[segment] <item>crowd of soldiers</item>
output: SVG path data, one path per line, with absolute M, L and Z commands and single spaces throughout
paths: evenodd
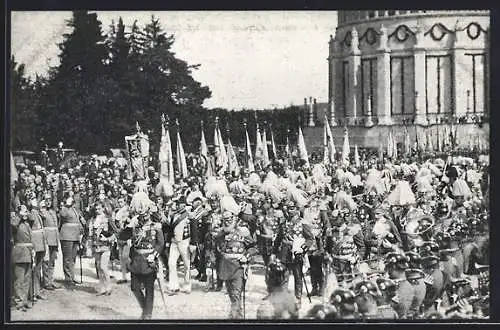
M 80 283 L 75 275 L 75 264 L 78 256 L 93 256 L 99 283 L 96 295 L 111 295 L 113 290 L 110 284 L 109 260 L 119 259 L 122 277 L 117 284 L 128 283 L 129 271 L 131 288 L 143 311 L 142 318 L 149 319 L 152 315 L 155 280 L 159 282 L 162 296 L 191 292 L 193 279 L 205 283 L 206 292 L 221 291 L 225 285 L 231 304 L 231 319 L 254 318 L 245 314 L 245 293 L 249 266 L 262 260 L 268 292 L 258 310 L 257 317 L 263 319 L 311 318 L 320 319 L 385 319 L 486 318 L 489 314 L 488 268 L 489 230 L 489 192 L 488 165 L 467 157 L 386 159 L 382 161 L 366 156 L 360 164 L 308 164 L 298 161 L 290 167 L 286 160 L 275 160 L 251 173 L 242 167 L 240 174 L 221 172 L 210 177 L 198 172 L 186 177 L 177 176 L 169 194 L 154 167 L 148 167 L 148 178 L 140 183 L 132 180 L 125 165 L 112 158 L 103 163 L 94 155 L 90 160 L 66 167 L 18 166 L 18 180 L 11 185 L 12 303 L 14 308 L 26 311 L 38 300 L 45 299 L 43 291 L 62 289 L 53 279 L 55 260 L 61 247 L 66 290 L 71 290 Z M 321 296 L 321 304 L 316 305 L 305 315 L 299 315 L 304 299 Z M 289 276 L 293 276 L 293 292 L 288 292 Z M 179 265 L 183 265 L 183 279 L 178 278 Z

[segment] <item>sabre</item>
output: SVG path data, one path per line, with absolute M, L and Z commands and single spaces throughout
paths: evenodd
M 166 304 L 166 302 L 162 286 L 161 287 L 161 282 L 159 278 L 157 276 L 156 280 L 157 280 L 160 291 L 161 296 L 163 304 L 165 310 L 167 309 Z

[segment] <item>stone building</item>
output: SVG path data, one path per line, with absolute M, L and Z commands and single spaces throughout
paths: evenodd
M 328 61 L 328 97 L 327 116 L 336 138 L 341 138 L 343 127 L 348 126 L 353 144 L 368 147 L 377 147 L 391 130 L 399 142 L 403 142 L 405 134 L 415 135 L 417 130 L 430 134 L 437 139 L 442 127 L 460 123 L 456 143 L 460 144 L 469 143 L 470 139 L 488 140 L 489 132 L 489 37 L 489 11 L 482 10 L 470 11 L 414 11 L 381 10 L 377 11 L 339 11 L 336 33 L 330 37 Z M 314 145 L 320 145 L 324 115 L 316 116 L 315 128 L 309 127 L 303 131 L 307 142 Z

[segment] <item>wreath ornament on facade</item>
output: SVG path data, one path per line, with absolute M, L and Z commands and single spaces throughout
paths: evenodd
M 447 33 L 454 33 L 441 23 L 436 23 L 423 35 L 426 36 L 429 34 L 434 41 L 440 41 L 445 37 Z
M 352 35 L 351 31 L 348 31 L 345 36 L 342 42 L 344 44 L 348 47 L 352 46 L 351 45 L 352 39 Z
M 401 25 L 397 27 L 391 35 L 389 35 L 389 39 L 393 37 L 394 37 L 401 43 L 405 42 L 410 37 L 415 35 L 415 34 L 408 26 L 404 25 Z
M 470 39 L 474 40 L 478 38 L 481 34 L 481 32 L 486 32 L 479 24 L 475 22 L 471 22 L 466 28 L 467 34 Z
M 376 30 L 370 27 L 365 32 L 361 37 L 360 40 L 361 41 L 364 39 L 366 39 L 366 41 L 369 45 L 373 45 L 377 42 L 377 38 L 379 34 Z

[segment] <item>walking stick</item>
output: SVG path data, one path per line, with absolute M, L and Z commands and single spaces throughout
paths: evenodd
M 157 276 L 156 280 L 157 280 L 160 291 L 161 296 L 163 304 L 165 310 L 167 309 L 166 302 L 162 286 L 161 287 L 161 282 L 159 278 Z
M 305 276 L 302 270 L 300 270 L 301 275 L 304 285 L 308 299 L 311 304 L 312 302 L 311 297 L 308 288 Z

